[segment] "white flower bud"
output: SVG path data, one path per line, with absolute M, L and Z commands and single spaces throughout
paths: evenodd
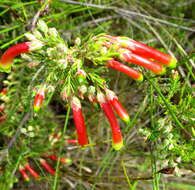
M 67 53 L 68 51 L 68 50 L 67 46 L 63 43 L 60 43 L 56 46 L 58 50 L 62 53 Z
M 57 32 L 56 28 L 49 28 L 48 33 L 51 37 L 56 38 L 58 36 L 58 32 Z
M 79 91 L 83 94 L 85 94 L 87 92 L 87 88 L 86 85 L 82 85 L 79 87 Z
M 169 150 L 172 150 L 174 147 L 173 143 L 172 145 L 171 143 L 168 147 Z
M 32 126 L 28 126 L 28 131 L 33 131 L 34 130 Z
M 20 129 L 21 133 L 26 134 L 27 133 L 27 129 L 26 128 L 22 128 Z
M 75 40 L 75 43 L 78 47 L 81 43 L 81 40 L 78 36 Z
M 56 54 L 56 48 L 47 48 L 47 53 L 49 57 L 54 57 Z
M 48 31 L 48 27 L 46 23 L 42 20 L 39 20 L 37 24 L 37 26 L 42 32 L 47 33 Z
M 29 33 L 26 33 L 24 34 L 27 39 L 31 41 L 37 41 L 37 39 L 33 34 Z
M 37 30 L 34 30 L 33 32 L 34 36 L 38 39 L 42 39 L 43 37 L 41 33 Z
M 27 43 L 29 47 L 29 51 L 37 50 L 42 48 L 43 44 L 41 41 L 30 41 L 32 42 L 27 42 Z
M 27 61 L 32 61 L 31 57 L 28 55 L 24 53 L 25 54 L 21 54 L 21 57 Z
M 33 138 L 35 135 L 35 133 L 33 132 L 29 132 L 28 135 L 29 137 Z
M 58 60 L 58 62 L 60 65 L 62 69 L 66 69 L 67 68 L 67 64 L 68 64 L 66 59 L 62 59 Z
M 103 55 L 107 54 L 108 51 L 106 47 L 102 47 L 101 50 L 100 50 L 102 55 Z
M 91 94 L 95 95 L 96 90 L 94 86 L 89 86 L 88 91 L 89 94 Z

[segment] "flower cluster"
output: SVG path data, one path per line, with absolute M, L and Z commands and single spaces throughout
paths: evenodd
M 101 34 L 90 39 L 82 44 L 80 39 L 75 40 L 75 46 L 68 47 L 66 42 L 59 35 L 55 28 L 49 28 L 43 21 L 39 21 L 37 29 L 31 33 L 27 33 L 26 36 L 30 41 L 15 45 L 11 47 L 1 56 L 0 63 L 0 67 L 1 71 L 9 72 L 13 63 L 13 59 L 18 55 L 22 54 L 22 58 L 28 62 L 27 66 L 33 69 L 33 68 L 38 67 L 39 69 L 46 68 L 41 77 L 43 82 L 42 82 L 33 88 L 36 89 L 36 94 L 34 100 L 34 112 L 38 112 L 44 106 L 45 98 L 49 99 L 49 92 L 48 88 L 52 85 L 52 96 L 56 90 L 56 92 L 60 91 L 61 98 L 71 106 L 78 139 L 78 144 L 84 146 L 89 143 L 88 138 L 87 131 L 83 114 L 81 101 L 87 99 L 94 105 L 100 105 L 111 127 L 113 143 L 113 148 L 116 150 L 120 150 L 123 145 L 123 140 L 119 124 L 114 112 L 115 111 L 118 116 L 128 124 L 130 121 L 128 114 L 119 101 L 117 95 L 107 87 L 107 79 L 102 77 L 105 72 L 109 68 L 119 71 L 127 75 L 137 81 L 143 81 L 143 76 L 141 72 L 124 64 L 123 62 L 131 63 L 145 68 L 157 74 L 163 74 L 165 71 L 165 67 L 175 68 L 177 62 L 175 58 L 159 51 L 142 43 L 123 36 L 113 36 Z
M 63 164 L 70 165 L 72 162 L 72 160 L 68 158 L 59 158 L 59 157 L 55 155 L 43 154 L 39 160 L 40 164 L 46 171 L 52 175 L 55 175 L 56 171 L 53 169 L 47 161 L 46 159 L 49 159 L 53 161 L 58 161 L 58 160 Z M 40 178 L 39 172 L 35 171 L 31 166 L 29 162 L 27 162 L 24 164 L 19 166 L 19 172 L 20 172 L 22 176 L 25 181 L 29 181 L 30 179 L 30 178 L 27 173 L 27 171 L 31 174 L 33 178 L 38 179 Z
M 40 164 L 46 171 L 52 175 L 55 175 L 56 172 L 48 162 L 47 159 L 51 160 L 52 161 L 58 161 L 58 159 L 60 163 L 65 165 L 68 166 L 72 164 L 72 159 L 63 157 L 58 157 L 55 153 L 51 154 L 46 153 L 42 154 L 41 155 L 38 159 Z M 42 176 L 38 174 L 40 173 L 34 170 L 31 165 L 26 159 L 24 164 L 20 164 L 19 168 L 19 172 L 20 172 L 22 176 L 25 181 L 29 181 L 30 179 L 27 173 L 28 171 L 32 176 L 33 178 L 38 179 Z M 50 134 L 49 137 L 49 143 L 52 145 L 57 142 L 62 138 L 61 134 Z M 77 144 L 77 141 L 74 139 L 68 139 L 64 142 L 67 144 Z

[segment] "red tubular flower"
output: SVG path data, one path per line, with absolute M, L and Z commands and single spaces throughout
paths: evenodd
M 132 78 L 137 81 L 141 81 L 139 82 L 143 81 L 143 75 L 139 72 L 119 62 L 114 60 L 111 60 L 107 62 L 107 66 L 111 68 L 119 71 L 122 72 Z
M 71 105 L 73 113 L 74 122 L 77 132 L 78 139 L 78 143 L 82 146 L 86 145 L 87 143 L 88 145 L 88 141 L 87 134 L 85 124 L 84 118 L 82 114 L 81 104 L 79 99 L 75 97 L 73 97 L 71 103 Z
M 41 48 L 43 44 L 41 42 L 37 41 L 33 41 L 29 42 L 26 42 L 14 45 L 4 52 L 0 59 L 0 71 L 2 71 L 9 72 L 13 63 L 13 59 L 17 56 L 23 53 L 28 53 L 33 50 Z
M 75 139 L 67 139 L 67 143 L 70 144 L 77 144 L 79 142 Z
M 0 105 L 0 112 L 3 112 L 5 108 L 5 106 L 4 105 Z
M 25 181 L 29 181 L 30 179 L 25 170 L 24 167 L 20 166 L 19 169 L 20 172 L 22 176 Z
M 7 90 L 8 89 L 4 88 L 0 91 L 0 95 L 6 95 L 7 94 Z
M 32 168 L 31 167 L 29 163 L 26 163 L 24 166 L 24 168 L 26 168 L 34 178 L 40 178 L 40 177 L 36 171 Z
M 120 129 L 119 125 L 113 111 L 111 106 L 107 100 L 106 99 L 102 92 L 98 92 L 97 97 L 97 99 L 108 120 L 110 124 L 110 126 L 112 130 L 113 146 L 114 149 L 116 150 L 120 150 L 123 146 L 123 140 Z
M 176 66 L 177 60 L 173 57 L 169 55 L 159 51 L 140 42 L 134 40 L 127 37 L 121 36 L 116 36 L 111 38 L 114 39 L 118 42 L 120 46 L 126 48 L 130 50 L 134 53 L 136 54 L 144 57 L 153 59 L 171 68 L 175 68 Z
M 60 162 L 64 164 L 70 165 L 72 162 L 73 161 L 69 158 L 60 158 Z M 50 159 L 54 161 L 57 161 L 59 157 L 55 156 L 57 155 L 52 155 L 44 154 L 43 156 Z
M 165 72 L 165 68 L 160 64 L 155 62 L 148 59 L 135 54 L 130 51 L 126 49 L 120 49 L 125 51 L 120 55 L 120 59 L 124 61 L 136 64 L 146 68 L 146 69 L 150 70 L 155 73 L 160 74 L 164 74 Z
M 45 92 L 44 88 L 42 88 L 38 90 L 38 92 L 35 97 L 34 102 L 34 111 L 37 112 L 39 111 L 42 106 L 44 98 L 45 98 Z
M 1 117 L 0 118 L 0 123 L 3 123 L 6 119 L 7 118 L 3 116 Z
M 40 163 L 51 175 L 55 175 L 56 171 L 55 173 L 55 170 L 52 169 L 50 165 L 45 161 L 47 160 L 41 159 L 40 158 Z
M 128 123 L 130 122 L 130 120 L 129 116 L 127 112 L 121 104 L 118 99 L 118 98 L 114 92 L 108 89 L 104 90 L 106 91 L 106 97 L 109 102 L 115 110 L 121 119 Z

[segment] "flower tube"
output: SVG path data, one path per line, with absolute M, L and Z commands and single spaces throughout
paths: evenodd
M 25 170 L 26 168 L 34 178 L 40 178 L 40 177 L 36 171 L 32 168 L 31 167 L 29 163 L 26 163 L 24 166 Z
M 177 60 L 173 57 L 169 55 L 159 51 L 153 48 L 148 46 L 143 43 L 139 42 L 124 36 L 115 36 L 111 39 L 114 40 L 118 42 L 120 46 L 126 48 L 130 50 L 134 53 L 143 57 L 150 58 L 155 60 L 171 68 L 175 68 L 177 63 Z
M 37 93 L 34 100 L 34 111 L 37 112 L 39 111 L 42 106 L 44 98 L 45 98 L 45 89 L 44 88 L 40 88 Z
M 0 60 L 0 71 L 6 72 L 10 72 L 11 68 L 11 66 L 13 63 L 13 59 L 17 56 L 23 53 L 28 53 L 34 50 L 41 48 L 43 45 L 43 43 L 39 41 L 29 41 L 31 42 L 26 42 L 17 44 L 11 47 L 7 50 L 4 53 L 1 57 Z
M 20 172 L 22 176 L 25 181 L 29 181 L 30 179 L 25 170 L 24 167 L 20 166 L 19 168 L 19 172 Z
M 41 159 L 40 158 L 40 163 L 51 175 L 55 175 L 56 171 L 55 173 L 55 170 L 52 169 L 50 165 L 45 161 L 47 160 Z
M 55 155 L 51 155 L 45 154 L 43 156 L 50 159 L 54 161 L 57 161 L 59 159 L 61 163 L 69 165 L 73 162 L 72 161 L 70 158 L 60 158 Z
M 164 74 L 165 72 L 165 68 L 160 64 L 145 58 L 135 54 L 130 51 L 126 49 L 126 50 L 124 49 L 120 49 L 123 51 L 120 55 L 119 58 L 122 60 L 127 62 L 136 64 L 141 66 L 157 74 Z
M 139 72 L 119 62 L 114 60 L 111 60 L 107 62 L 107 66 L 111 68 L 119 71 L 123 73 L 137 81 L 142 82 L 143 80 L 143 75 Z
M 102 92 L 98 92 L 97 97 L 97 99 L 101 107 L 104 112 L 106 117 L 108 120 L 110 124 L 110 126 L 112 130 L 113 146 L 114 149 L 116 150 L 120 150 L 123 146 L 123 140 L 120 129 L 119 125 L 113 111 L 111 106 L 109 102 L 106 99 Z
M 78 139 L 78 143 L 82 146 L 86 145 L 87 143 L 88 145 L 87 131 L 85 125 L 84 117 L 83 116 L 81 106 L 80 100 L 76 97 L 75 96 L 72 98 L 71 105 L 73 113 L 74 122 L 77 132 Z
M 0 123 L 3 123 L 6 119 L 7 118 L 3 116 L 1 117 L 0 118 Z
M 130 120 L 129 116 L 127 112 L 121 104 L 118 99 L 118 98 L 114 92 L 108 89 L 105 89 L 106 95 L 106 97 L 109 102 L 117 113 L 121 119 L 125 121 L 127 123 L 131 122 L 130 121 Z

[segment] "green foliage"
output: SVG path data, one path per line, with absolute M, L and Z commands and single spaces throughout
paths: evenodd
M 60 1 L 18 1 L 0 0 L 0 48 L 1 54 L 11 45 L 21 42 L 25 39 L 24 35 L 31 32 L 36 38 L 45 43 L 43 49 L 35 51 L 17 58 L 10 74 L 0 73 L 1 87 L 8 87 L 8 94 L 0 97 L 5 106 L 6 123 L 0 123 L 0 159 L 0 165 L 0 189 L 20 189 L 24 188 L 57 189 L 149 189 L 193 189 L 195 154 L 195 134 L 194 67 L 195 55 L 193 50 L 194 18 L 194 2 L 181 0 L 129 1 L 125 0 L 121 1 L 77 1 L 78 5 Z M 82 101 L 86 121 L 90 138 L 91 144 L 85 149 L 68 145 L 64 139 L 76 137 L 71 114 L 69 115 L 70 108 L 61 98 L 61 92 L 68 86 L 68 93 L 76 93 L 80 84 L 75 77 L 79 64 L 87 73 L 87 81 L 85 85 L 93 85 L 100 88 L 106 83 L 119 94 L 120 99 L 127 109 L 131 117 L 131 123 L 127 126 L 120 122 L 126 143 L 124 150 L 116 153 L 110 148 L 110 130 L 104 126 L 108 125 L 100 112 L 86 101 Z M 114 49 L 109 52 L 105 52 L 93 37 L 104 33 L 127 36 L 146 43 L 165 52 L 170 51 L 176 56 L 179 61 L 178 67 L 173 71 L 169 71 L 163 76 L 155 76 L 151 73 L 144 71 L 147 79 L 142 83 L 137 83 L 114 71 L 109 72 L 104 66 L 105 61 L 110 59 L 113 55 L 117 55 Z M 73 160 L 73 166 L 68 167 L 54 164 L 58 174 L 54 177 L 49 176 L 40 168 L 38 160 L 43 153 L 54 153 L 60 156 L 70 156 Z M 33 181 L 28 184 L 22 180 L 18 170 L 19 165 L 24 164 L 28 159 L 36 169 L 40 171 L 43 176 L 40 181 Z M 33 113 L 33 103 L 37 90 L 44 86 L 47 93 L 43 108 L 37 113 Z M 50 29 L 41 30 L 36 28 L 32 31 L 32 21 L 38 11 L 42 13 L 38 17 L 45 21 Z M 48 135 L 63 132 L 63 139 L 55 143 L 50 142 Z M 170 175 L 157 173 L 162 168 L 175 167 L 175 173 Z M 66 59 L 68 54 L 74 57 L 73 63 L 69 65 L 61 60 Z M 13 144 L 9 147 L 9 143 L 17 136 Z M 153 177 L 153 179 L 146 180 L 147 177 Z M 24 123 L 21 121 L 28 116 Z M 49 35 L 45 30 L 50 30 Z M 37 65 L 32 68 L 33 63 Z M 43 12 L 42 8 L 47 7 Z

